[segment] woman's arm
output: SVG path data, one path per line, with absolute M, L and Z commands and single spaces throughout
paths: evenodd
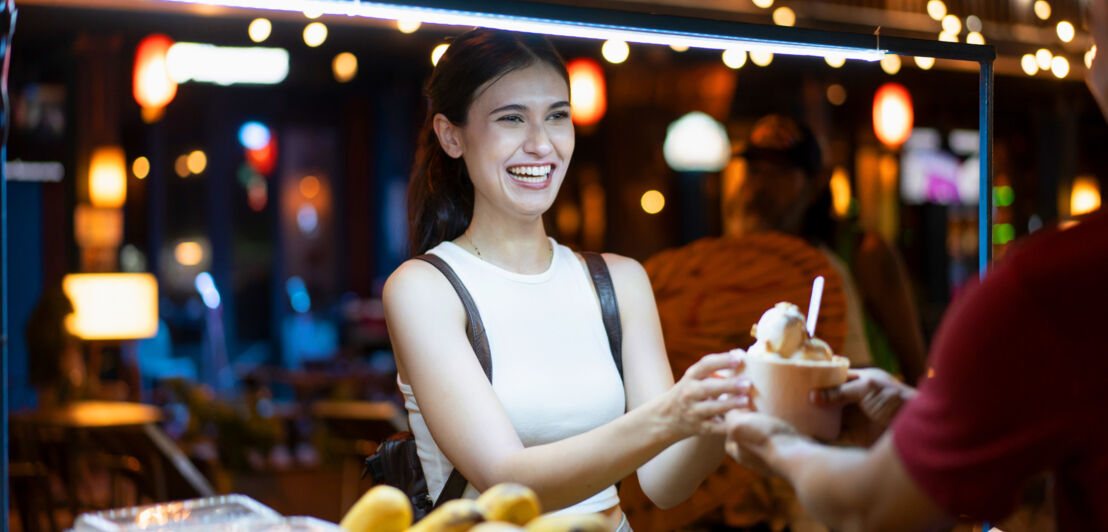
M 687 377 L 666 394 L 636 404 L 636 408 L 612 422 L 582 434 L 556 442 L 524 448 L 465 337 L 465 311 L 448 281 L 432 265 L 409 260 L 390 276 L 383 293 L 387 324 L 397 357 L 401 379 L 411 384 L 434 440 L 453 465 L 480 491 L 505 480 L 526 484 L 537 492 L 545 509 L 559 509 L 584 499 L 625 477 L 669 445 L 695 434 L 721 428 L 713 419 L 733 407 L 733 402 L 714 399 L 721 393 L 739 393 L 734 380 L 709 378 L 716 369 L 735 367 L 736 361 L 728 355 L 711 356 L 691 367 Z
M 663 394 L 674 385 L 673 371 L 666 354 L 660 320 L 649 279 L 643 267 L 633 259 L 611 254 L 605 254 L 616 290 L 622 324 L 624 376 L 628 407 L 632 409 L 648 403 Z M 723 446 L 724 438 L 720 435 L 703 435 L 686 438 L 669 447 L 638 469 L 638 479 L 645 494 L 659 507 L 666 508 L 675 506 L 689 497 L 709 473 L 718 467 L 724 455 Z

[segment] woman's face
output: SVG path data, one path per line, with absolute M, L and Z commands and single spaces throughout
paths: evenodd
M 486 201 L 496 209 L 527 216 L 539 216 L 551 206 L 563 181 L 575 144 L 574 128 L 570 116 L 569 93 L 565 79 L 546 63 L 539 62 L 534 65 L 510 72 L 478 90 L 467 116 L 466 125 L 457 130 L 460 152 L 474 185 L 477 206 Z

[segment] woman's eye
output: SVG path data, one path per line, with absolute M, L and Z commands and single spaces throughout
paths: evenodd
M 549 119 L 554 120 L 562 120 L 566 119 L 570 116 L 568 111 L 558 111 L 551 114 Z
M 518 115 L 507 115 L 497 119 L 500 121 L 504 121 L 516 123 L 523 123 L 523 118 Z

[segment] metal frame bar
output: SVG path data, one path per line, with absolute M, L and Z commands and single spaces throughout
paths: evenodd
M 813 55 L 832 53 L 834 49 L 875 50 L 896 54 L 978 62 L 980 68 L 979 113 L 980 148 L 979 249 L 979 268 L 982 276 L 988 268 L 991 252 L 992 205 L 994 73 L 995 48 L 989 45 L 976 45 L 880 36 L 878 31 L 872 35 L 666 15 L 588 7 L 502 0 L 397 0 L 389 3 L 354 0 L 325 2 L 304 0 L 301 7 L 393 7 L 426 12 L 443 11 L 472 14 L 492 20 L 518 19 L 551 22 L 568 28 L 617 29 L 664 37 L 704 37 L 734 41 L 738 47 L 744 42 L 783 47 L 813 49 Z M 2 160 L 0 160 L 0 314 L 0 380 L 7 378 L 7 297 L 7 192 Z M 0 386 L 0 443 L 3 452 L 0 461 L 3 483 L 0 487 L 0 526 L 6 530 L 9 499 L 7 488 L 7 446 L 8 438 L 6 386 Z M 272 9 L 273 0 L 171 0 L 178 1 Z M 0 147 L 0 158 L 6 158 L 6 141 Z M 0 53 L 0 58 L 5 59 L 10 50 L 5 47 Z

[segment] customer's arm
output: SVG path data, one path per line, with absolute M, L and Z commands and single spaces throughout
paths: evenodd
M 793 485 L 802 504 L 813 517 L 835 530 L 925 530 L 951 520 L 912 482 L 895 449 L 891 432 L 886 434 L 872 449 L 829 447 L 799 435 L 784 422 L 763 414 L 732 412 L 727 415 L 729 428 L 728 453 L 744 464 L 764 468 L 785 478 Z

